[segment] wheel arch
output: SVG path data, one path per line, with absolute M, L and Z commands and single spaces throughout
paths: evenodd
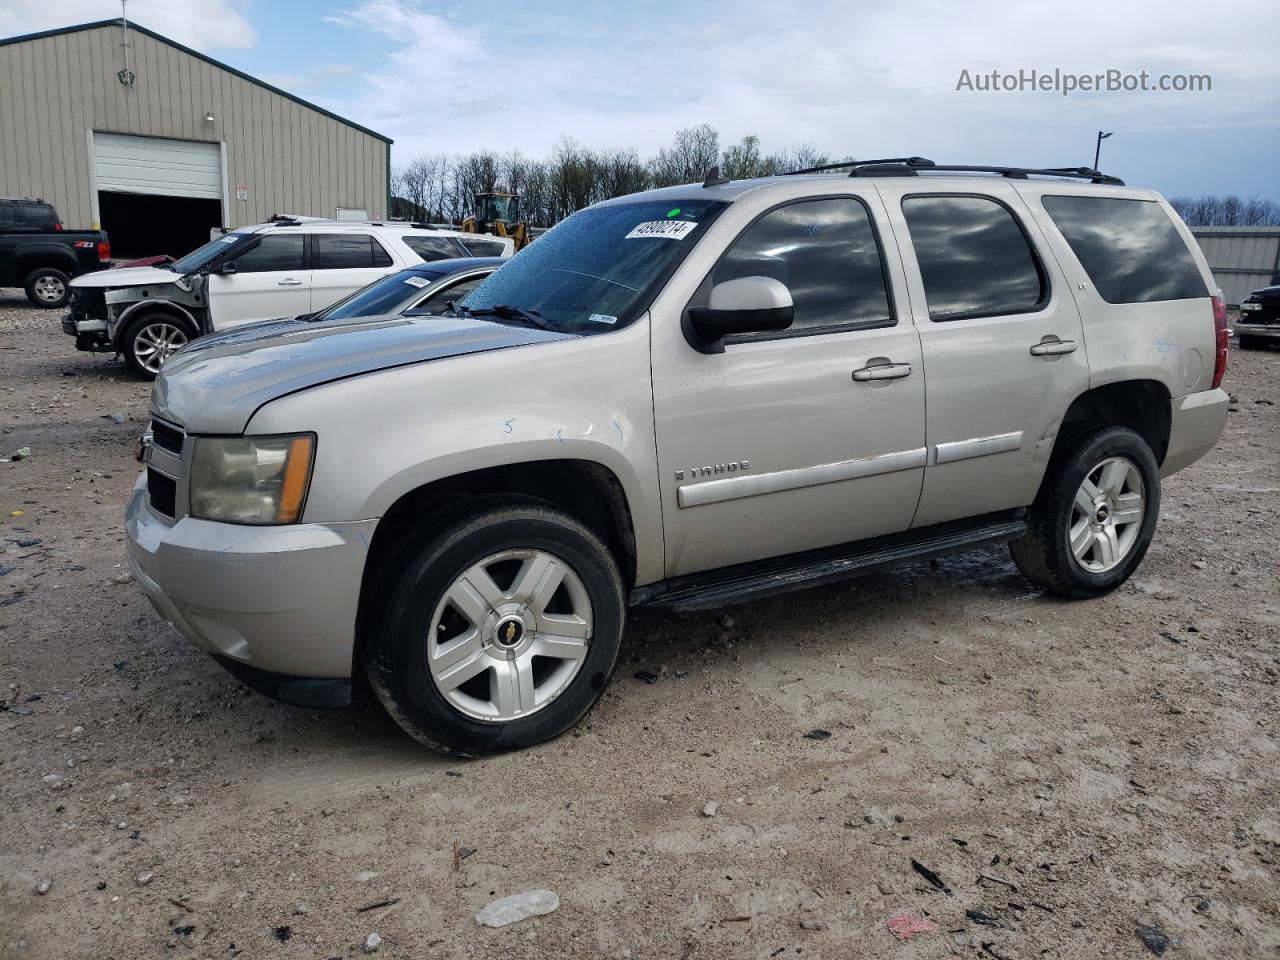
M 360 592 L 355 656 L 358 662 L 362 653 L 362 635 L 376 601 L 376 588 L 383 566 L 406 538 L 436 518 L 480 500 L 533 500 L 557 507 L 570 514 L 599 536 L 616 558 L 627 586 L 634 585 L 636 573 L 636 547 L 632 513 L 623 484 L 611 469 L 595 461 L 576 459 L 556 459 L 532 461 L 478 469 L 428 482 L 401 495 L 381 517 L 369 546 Z
M 74 256 L 64 249 L 51 248 L 25 251 L 18 256 L 16 266 L 17 276 L 23 286 L 32 272 L 44 268 L 51 268 L 65 272 L 70 277 L 74 277 L 78 272 L 78 262 Z
M 122 311 L 117 318 L 113 340 L 113 345 L 118 351 L 122 349 L 124 332 L 129 322 L 141 312 L 150 311 L 167 313 L 191 324 L 196 336 L 200 335 L 202 329 L 199 320 L 189 311 L 180 305 L 164 300 L 148 299 L 131 304 Z
M 1139 435 L 1150 447 L 1158 464 L 1162 464 L 1168 452 L 1172 422 L 1171 395 L 1165 384 L 1153 379 L 1135 379 L 1115 382 L 1089 389 L 1075 397 L 1063 416 L 1050 457 L 1050 469 L 1080 434 L 1095 427 L 1113 425 L 1127 427 Z

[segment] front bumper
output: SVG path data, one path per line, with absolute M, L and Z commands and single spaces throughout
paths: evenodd
M 129 566 L 137 581 L 160 615 L 197 647 L 213 655 L 254 688 L 290 702 L 324 705 L 306 691 L 317 689 L 316 683 L 294 683 L 291 697 L 289 678 L 347 680 L 351 677 L 357 611 L 364 565 L 377 520 L 329 524 L 298 524 L 274 527 L 237 525 L 185 517 L 173 524 L 161 519 L 149 507 L 144 474 L 135 486 L 126 514 Z
M 1261 338 L 1280 339 L 1280 324 L 1272 324 L 1266 325 L 1237 321 L 1233 328 L 1237 337 L 1245 336 Z
M 1171 401 L 1171 428 L 1168 448 L 1160 469 L 1160 477 L 1166 477 L 1190 465 L 1205 455 L 1219 440 L 1225 427 L 1230 397 L 1223 389 L 1217 389 L 1190 394 Z
M 61 328 L 64 334 L 75 337 L 77 349 L 91 352 L 110 349 L 111 341 L 107 321 L 99 319 L 77 319 L 76 314 L 72 313 L 63 316 L 61 320 Z

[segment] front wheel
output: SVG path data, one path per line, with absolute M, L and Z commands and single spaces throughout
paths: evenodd
M 388 713 L 411 735 L 432 748 L 459 755 L 477 755 L 519 749 L 551 739 L 575 724 L 598 701 L 614 669 L 625 619 L 624 590 L 616 561 L 598 537 L 572 517 L 539 502 L 490 507 L 443 529 L 428 523 L 383 565 L 375 589 L 377 616 L 365 648 L 365 668 L 373 688 Z
M 1238 344 L 1241 349 L 1262 349 L 1265 345 L 1265 338 L 1256 336 L 1246 335 L 1240 335 L 1238 339 Z
M 35 305 L 46 308 L 55 308 L 64 306 L 70 299 L 70 278 L 65 272 L 51 267 L 38 268 L 27 276 L 24 287 L 27 298 Z
M 120 344 L 126 363 L 133 372 L 144 379 L 155 379 L 167 359 L 196 335 L 188 322 L 169 313 L 149 312 L 130 320 L 122 334 Z
M 1159 512 L 1160 486 L 1158 465 L 1148 444 L 1129 428 L 1114 426 L 1096 429 L 1076 438 L 1062 454 L 1054 457 L 1042 488 L 1028 515 L 1028 534 L 1009 545 L 1014 561 L 1024 575 L 1034 583 L 1064 597 L 1075 599 L 1104 595 L 1123 583 L 1141 562 L 1151 542 Z

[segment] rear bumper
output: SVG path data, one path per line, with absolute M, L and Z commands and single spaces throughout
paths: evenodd
M 284 682 L 292 679 L 347 680 L 351 677 L 357 607 L 367 552 L 377 521 L 260 527 L 221 523 L 186 517 L 171 525 L 150 511 L 144 481 L 139 478 L 126 514 L 129 565 L 138 583 L 160 615 L 198 648 L 215 656 L 252 687 L 296 703 L 311 689 L 310 706 L 333 695 L 316 692 L 326 684 Z
M 1171 401 L 1171 426 L 1169 444 L 1160 472 L 1162 477 L 1168 476 L 1190 465 L 1205 455 L 1219 440 L 1224 429 L 1228 412 L 1229 398 L 1225 391 L 1218 389 L 1191 394 Z

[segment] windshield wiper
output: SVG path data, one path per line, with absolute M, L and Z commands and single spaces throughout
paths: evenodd
M 474 317 L 494 316 L 504 320 L 517 320 L 544 330 L 551 329 L 550 324 L 544 319 L 538 311 L 525 309 L 507 304 L 495 304 L 486 308 L 470 308 L 459 303 L 456 308 L 466 316 Z

